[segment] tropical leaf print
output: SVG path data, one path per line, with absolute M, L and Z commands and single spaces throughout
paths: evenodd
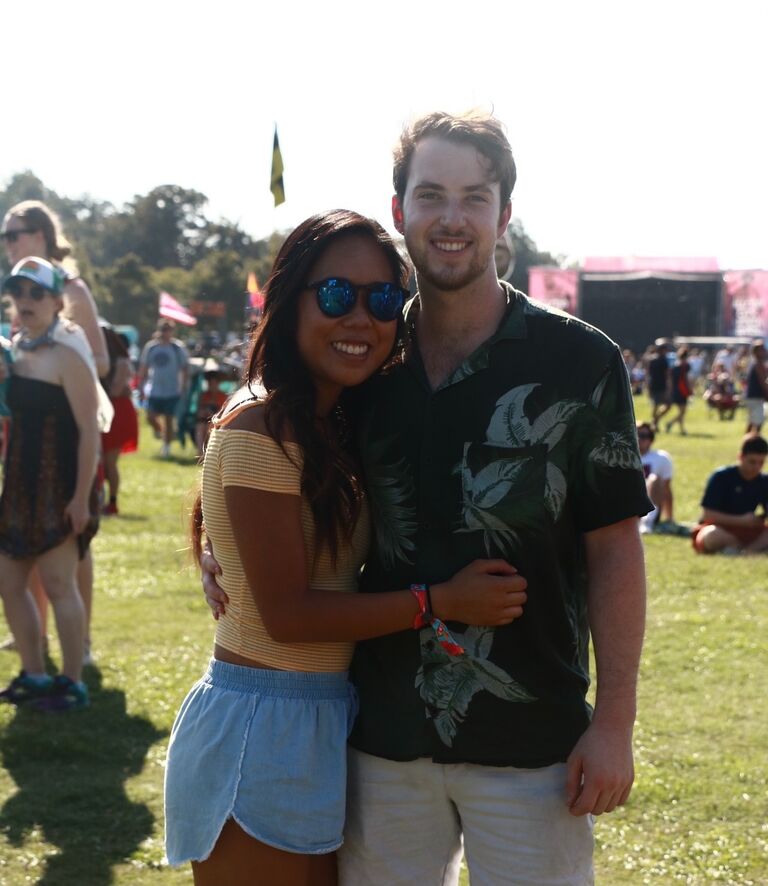
M 598 444 L 589 452 L 589 459 L 610 468 L 642 469 L 642 464 L 638 453 L 634 431 L 624 431 L 608 430 L 603 435 Z
M 566 432 L 570 420 L 578 411 L 584 408 L 584 404 L 574 400 L 562 400 L 542 412 L 532 425 L 530 439 L 531 444 L 545 443 L 549 452 L 558 444 Z
M 529 394 L 540 384 L 527 384 L 508 390 L 496 403 L 496 409 L 490 421 L 486 434 L 487 442 L 497 445 L 518 448 L 528 445 L 531 432 L 531 425 L 524 413 L 524 404 Z
M 483 469 L 474 477 L 471 489 L 472 503 L 482 509 L 489 509 L 499 503 L 508 493 L 515 484 L 519 476 L 523 473 L 531 459 L 524 459 L 517 461 L 510 461 L 502 460 L 493 462 Z
M 504 700 L 515 702 L 530 702 L 536 700 L 523 686 L 514 680 L 498 666 L 489 661 L 479 661 L 475 663 L 474 672 L 476 679 L 481 685 L 483 689 Z
M 451 747 L 459 727 L 466 718 L 471 699 L 480 691 L 487 691 L 504 700 L 520 704 L 535 701 L 535 697 L 497 665 L 487 660 L 490 653 L 494 634 L 494 628 L 470 626 L 463 635 L 454 631 L 452 636 L 465 648 L 465 654 L 458 658 L 449 656 L 436 643 L 429 628 L 421 631 L 422 665 L 416 676 L 416 686 L 429 711 L 429 715 L 442 742 Z
M 603 396 L 609 380 L 609 374 L 605 373 L 598 384 L 595 387 L 590 398 L 590 403 L 595 409 L 599 409 L 601 405 Z
M 541 472 L 532 457 L 514 458 L 492 458 L 496 454 L 507 450 L 468 442 L 464 447 L 464 456 L 461 464 L 453 471 L 460 473 L 462 480 L 462 523 L 457 532 L 483 531 L 486 551 L 490 557 L 494 548 L 509 555 L 513 553 L 519 540 L 515 530 L 523 526 L 536 526 L 540 521 L 540 507 L 536 504 L 541 495 L 541 485 L 536 486 Z M 473 462 L 478 464 L 475 474 L 472 470 Z
M 508 390 L 496 403 L 496 408 L 486 432 L 487 442 L 502 446 L 517 447 L 539 444 L 546 444 L 550 452 L 561 440 L 573 415 L 584 407 L 584 403 L 576 400 L 562 400 L 545 409 L 532 423 L 524 413 L 524 405 L 531 392 L 541 386 L 537 384 L 527 384 Z
M 465 444 L 464 459 L 458 470 L 462 474 L 463 497 L 463 526 L 459 531 L 483 530 L 486 549 L 490 555 L 493 544 L 504 553 L 510 553 L 519 539 L 515 530 L 525 526 L 533 528 L 541 524 L 540 508 L 534 514 L 533 501 L 541 501 L 542 487 L 535 487 L 529 474 L 534 465 L 533 459 L 500 452 L 498 458 L 473 475 L 468 456 L 471 444 Z M 496 407 L 486 431 L 487 444 L 502 449 L 524 449 L 537 446 L 545 447 L 546 455 L 543 482 L 543 499 L 546 510 L 555 521 L 560 517 L 567 494 L 567 481 L 562 469 L 554 461 L 553 452 L 564 438 L 576 415 L 585 408 L 585 403 L 572 399 L 561 400 L 547 407 L 532 422 L 525 413 L 525 404 L 531 393 L 541 386 L 535 382 L 510 389 L 496 401 Z
M 414 500 L 414 484 L 404 458 L 388 464 L 383 459 L 391 440 L 382 440 L 370 446 L 370 457 L 366 459 L 365 476 L 376 542 L 385 568 L 393 568 L 397 560 L 412 563 L 415 546 L 414 538 L 418 528 L 415 509 L 410 503 Z
M 464 646 L 470 656 L 476 659 L 487 659 L 490 654 L 491 649 L 495 632 L 495 629 L 489 627 L 469 625 L 463 636 Z
M 567 489 L 567 485 L 565 477 L 562 471 L 553 462 L 548 462 L 546 469 L 546 483 L 544 493 L 545 504 L 554 521 L 559 518 L 566 497 Z

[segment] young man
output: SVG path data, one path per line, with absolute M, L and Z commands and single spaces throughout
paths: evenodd
M 405 363 L 380 381 L 362 431 L 361 448 L 375 522 L 374 540 L 362 581 L 363 593 L 436 582 L 476 557 L 505 556 L 528 581 L 528 601 L 522 618 L 502 629 L 450 625 L 461 654 L 447 653 L 430 628 L 358 643 L 352 671 L 362 705 L 351 739 L 347 831 L 339 859 L 340 882 L 346 886 L 457 883 L 463 841 L 472 884 L 583 884 L 592 883 L 592 818 L 627 801 L 633 778 L 631 738 L 635 713 L 635 684 L 644 626 L 644 571 L 637 517 L 650 511 L 638 454 L 631 397 L 621 353 L 614 343 L 588 325 L 537 305 L 496 278 L 493 246 L 509 222 L 516 166 L 500 123 L 492 117 L 431 114 L 404 132 L 395 156 L 393 214 L 416 270 L 418 294 L 407 310 L 408 351 Z M 587 702 L 589 629 L 598 661 L 597 701 L 593 717 Z M 561 372 L 563 354 L 573 372 Z
M 768 475 L 762 473 L 768 451 L 768 442 L 758 435 L 748 435 L 743 438 L 737 465 L 718 469 L 710 476 L 703 497 L 701 523 L 693 532 L 692 540 L 695 550 L 700 553 L 728 552 L 732 553 L 757 554 L 768 550 L 768 525 L 765 518 L 768 513 Z
M 638 445 L 648 494 L 654 505 L 654 510 L 640 519 L 640 533 L 651 533 L 659 522 L 673 522 L 673 502 L 672 485 L 673 467 L 671 458 L 668 452 L 652 448 L 655 436 L 652 426 L 646 422 L 637 422 Z
M 362 592 L 384 591 L 410 585 L 419 591 L 479 557 L 505 557 L 529 582 L 524 616 L 500 629 L 450 624 L 450 639 L 426 628 L 359 643 L 352 667 L 361 707 L 351 739 L 346 840 L 338 856 L 341 886 L 457 886 L 463 844 L 473 886 L 592 883 L 592 815 L 610 811 L 627 801 L 633 780 L 632 736 L 636 678 L 644 625 L 644 570 L 637 518 L 650 510 L 638 454 L 631 397 L 621 353 L 614 343 L 584 323 L 534 304 L 496 277 L 493 247 L 509 222 L 516 166 L 500 123 L 490 116 L 431 114 L 404 131 L 395 157 L 393 215 L 415 266 L 419 292 L 406 313 L 407 351 L 405 363 L 376 381 L 361 428 L 360 445 L 374 525 L 372 545 L 362 581 Z M 594 642 L 599 680 L 594 715 L 587 704 L 589 630 Z M 213 609 L 222 600 L 209 573 L 204 582 Z M 563 354 L 574 371 L 561 372 Z M 216 563 L 206 557 L 205 570 L 212 574 Z
M 655 430 L 659 430 L 661 420 L 671 408 L 672 381 L 671 374 L 671 368 L 667 356 L 667 347 L 664 343 L 654 347 L 654 357 L 647 362 L 646 375 L 649 397 L 652 404 L 652 425 Z
M 174 324 L 171 320 L 161 319 L 158 324 L 157 333 L 145 346 L 140 357 L 139 374 L 139 390 L 144 391 L 145 382 L 149 379 L 147 414 L 147 419 L 157 436 L 162 439 L 161 455 L 165 458 L 170 455 L 170 447 L 174 434 L 174 417 L 182 394 L 186 386 L 188 374 L 188 354 L 181 342 L 173 338 Z M 162 426 L 160 420 L 161 416 L 163 420 Z

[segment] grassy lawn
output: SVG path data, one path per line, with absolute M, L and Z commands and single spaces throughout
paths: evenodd
M 97 579 L 93 636 L 97 666 L 86 671 L 93 702 L 90 710 L 48 719 L 5 706 L 0 711 L 0 886 L 34 883 L 67 886 L 192 883 L 188 870 L 173 871 L 162 863 L 162 774 L 167 738 L 177 706 L 208 660 L 213 628 L 185 551 L 184 516 L 197 472 L 192 454 L 166 463 L 156 458 L 157 444 L 145 433 L 141 452 L 122 459 L 121 516 L 105 521 L 95 543 Z M 598 821 L 596 865 L 599 884 L 768 884 L 768 790 L 766 785 L 768 668 L 768 559 L 694 557 L 687 539 L 655 535 L 646 539 L 649 586 L 649 623 L 642 668 L 639 720 L 636 737 L 638 777 L 629 806 Z M 713 468 L 734 459 L 744 422 L 708 420 L 700 403 L 693 408 L 687 437 L 663 434 L 656 441 L 675 458 L 676 519 L 694 521 L 704 481 Z M 0 681 L 7 682 L 19 668 L 16 655 L 0 652 Z M 638 416 L 649 417 L 646 402 L 638 401 Z

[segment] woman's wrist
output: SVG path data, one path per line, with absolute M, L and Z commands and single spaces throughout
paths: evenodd
M 429 586 L 429 596 L 431 600 L 432 610 L 433 614 L 442 621 L 451 620 L 449 601 L 449 595 L 447 592 L 447 583 L 440 583 Z

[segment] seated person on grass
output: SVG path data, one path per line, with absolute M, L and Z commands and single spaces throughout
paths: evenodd
M 768 525 L 765 520 L 768 507 L 768 475 L 761 473 L 768 453 L 768 441 L 757 435 L 749 435 L 743 438 L 737 465 L 719 468 L 709 478 L 702 502 L 702 516 L 700 525 L 693 530 L 692 541 L 697 552 L 705 553 L 723 552 L 753 554 L 768 551 Z
M 641 518 L 640 525 L 641 533 L 653 532 L 658 522 L 673 522 L 673 500 L 671 483 L 673 472 L 672 461 L 668 451 L 652 449 L 655 436 L 652 426 L 647 422 L 636 422 L 638 443 L 648 494 L 655 506 L 653 511 Z

